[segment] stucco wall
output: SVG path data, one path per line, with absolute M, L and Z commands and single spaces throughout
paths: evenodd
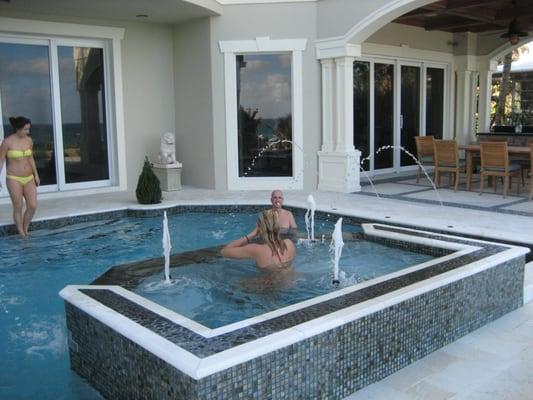
M 172 27 L 147 24 L 126 25 L 122 50 L 123 56 L 123 73 L 125 129 L 127 158 L 128 190 L 134 190 L 142 167 L 142 162 L 146 154 L 151 160 L 157 156 L 159 148 L 159 138 L 165 131 L 175 132 L 174 109 L 175 111 L 174 88 L 172 34 Z
M 453 34 L 439 31 L 426 31 L 422 28 L 392 23 L 385 26 L 369 37 L 366 42 L 371 43 L 398 46 L 406 44 L 411 48 L 449 53 L 453 53 L 453 47 L 448 44 L 449 41 L 453 41 Z
M 127 185 L 128 190 L 134 190 L 141 170 L 144 156 L 148 155 L 151 159 L 157 155 L 160 135 L 167 131 L 175 131 L 174 109 L 175 111 L 174 90 L 173 59 L 173 44 L 172 28 L 168 26 L 136 22 L 97 20 L 85 18 L 63 17 L 55 17 L 47 15 L 10 12 L 2 12 L 1 16 L 13 18 L 33 19 L 37 20 L 124 28 L 125 32 L 121 47 L 122 52 L 123 96 L 126 155 Z
M 395 18 L 409 11 L 430 3 L 434 2 L 434 0 L 356 0 L 326 0 L 328 1 L 318 1 L 317 6 L 318 19 L 317 17 L 317 38 L 324 39 L 344 36 L 350 31 L 352 27 L 358 25 L 364 28 L 357 36 L 355 43 L 361 43 L 369 36 L 377 30 Z
M 183 183 L 198 187 L 213 188 L 221 186 L 219 182 L 215 182 L 215 153 L 223 152 L 224 148 L 214 147 L 212 106 L 210 46 L 210 23 L 208 18 L 202 18 L 174 27 L 174 57 L 175 93 L 176 105 L 175 110 L 177 145 L 177 158 L 184 163 L 182 175 Z
M 316 38 L 316 3 L 287 3 L 225 6 L 224 11 L 224 16 L 211 18 L 211 38 L 213 93 L 213 116 L 215 159 L 215 170 L 217 189 L 227 188 L 225 114 L 224 69 L 224 58 L 219 47 L 219 42 L 226 40 L 252 40 L 258 37 L 268 36 L 272 39 L 308 39 L 307 46 L 303 53 L 303 116 L 304 188 L 309 189 L 316 189 L 318 164 L 317 163 L 317 152 L 321 144 L 320 73 L 320 66 L 315 56 L 314 42 Z

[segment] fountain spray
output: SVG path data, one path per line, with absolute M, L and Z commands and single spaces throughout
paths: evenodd
M 315 200 L 314 199 L 312 195 L 310 194 L 307 198 L 308 208 L 305 214 L 305 221 L 308 238 L 308 241 L 313 241 L 315 240 L 314 233 L 314 217 L 316 206 Z
M 338 219 L 335 225 L 330 246 L 330 250 L 334 250 L 333 278 L 332 284 L 336 287 L 340 284 L 339 275 L 339 262 L 344 244 L 342 236 L 342 217 Z
M 162 241 L 165 264 L 164 262 L 164 268 L 165 282 L 170 284 L 169 262 L 170 252 L 171 248 L 170 237 L 168 226 L 167 214 L 165 210 L 163 221 L 163 234 Z

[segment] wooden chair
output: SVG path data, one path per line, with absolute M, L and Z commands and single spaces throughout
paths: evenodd
M 509 159 L 507 146 L 507 142 L 482 142 L 480 145 L 481 165 L 480 180 L 480 195 L 483 193 L 484 179 L 487 176 L 500 177 L 504 177 L 504 182 L 503 197 L 505 198 L 510 185 L 512 176 L 516 176 L 520 178 L 521 170 L 520 166 L 516 164 L 509 164 Z M 497 187 L 497 179 L 494 179 L 494 190 L 496 193 Z M 517 186 L 517 194 L 520 190 L 520 179 L 519 180 Z
M 449 173 L 449 185 L 451 185 L 453 175 L 455 181 L 454 190 L 455 192 L 457 190 L 459 182 L 459 173 L 466 173 L 466 168 L 464 160 L 459 160 L 458 146 L 456 140 L 439 140 L 435 139 L 434 142 L 435 177 L 436 186 L 440 188 L 440 177 L 441 173 Z
M 421 165 L 434 166 L 434 148 L 433 144 L 434 138 L 433 136 L 415 136 L 415 140 L 417 152 L 417 158 Z M 420 164 L 418 168 L 417 181 L 418 184 L 421 174 L 422 170 Z
M 533 197 L 533 144 L 531 141 L 529 145 L 530 149 L 530 179 L 529 186 L 530 184 L 529 195 L 529 200 L 531 201 Z

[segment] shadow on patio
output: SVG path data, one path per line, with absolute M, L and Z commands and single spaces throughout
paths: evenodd
M 361 179 L 362 191 L 354 194 L 366 196 L 376 196 L 376 192 L 379 197 L 403 201 L 438 205 L 442 204 L 446 206 L 488 211 L 510 214 L 533 216 L 533 201 L 528 201 L 529 187 L 529 179 L 525 179 L 525 186 L 521 188 L 520 193 L 516 195 L 516 181 L 514 180 L 506 198 L 503 198 L 502 192 L 503 184 L 499 182 L 497 194 L 493 190 L 493 186 L 485 187 L 483 195 L 479 196 L 479 175 L 474 175 L 472 182 L 472 191 L 467 191 L 465 179 L 461 176 L 458 190 L 454 193 L 453 186 L 449 187 L 447 174 L 441 177 L 441 187 L 435 190 L 428 178 L 422 177 L 418 184 L 416 180 L 416 173 L 411 172 L 410 174 L 395 174 L 372 177 L 373 187 L 363 173 Z M 433 180 L 433 173 L 429 175 Z

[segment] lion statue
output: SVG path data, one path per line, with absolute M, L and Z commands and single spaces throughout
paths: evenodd
M 177 164 L 176 156 L 175 151 L 175 135 L 170 132 L 165 132 L 162 136 L 160 140 L 160 148 L 158 158 L 159 164 Z

